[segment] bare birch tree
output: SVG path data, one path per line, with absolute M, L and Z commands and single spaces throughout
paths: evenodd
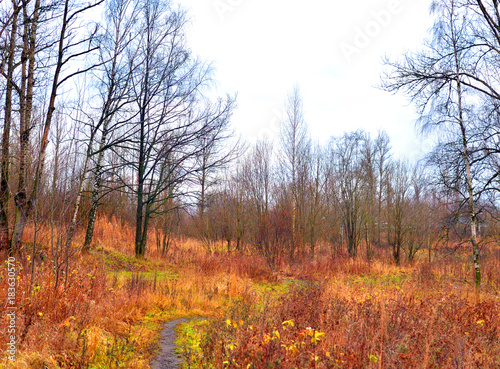
M 474 174 L 478 156 L 476 120 L 473 106 L 466 103 L 466 97 L 481 89 L 473 80 L 479 78 L 475 72 L 477 66 L 474 62 L 474 56 L 470 38 L 472 26 L 469 9 L 465 7 L 458 7 L 458 2 L 451 0 L 434 1 L 432 8 L 438 18 L 434 28 L 434 41 L 428 44 L 425 51 L 414 55 L 406 55 L 403 62 L 391 64 L 393 72 L 386 81 L 386 88 L 391 91 L 403 90 L 417 102 L 422 117 L 421 121 L 423 129 L 448 129 L 448 134 L 441 133 L 441 137 L 449 138 L 448 142 L 441 142 L 431 159 L 438 167 L 444 184 L 463 199 L 462 205 L 466 205 L 470 226 L 470 241 L 472 249 L 476 288 L 480 288 L 481 274 L 479 259 L 479 248 L 477 238 L 477 202 L 483 192 L 474 177 L 478 178 L 478 173 Z
M 71 68 L 73 62 L 79 60 L 89 53 L 95 51 L 95 47 L 91 44 L 93 34 L 75 37 L 76 30 L 81 27 L 80 18 L 83 13 L 98 6 L 103 0 L 88 3 L 74 3 L 67 0 L 57 6 L 53 4 L 44 4 L 39 0 L 23 2 L 23 28 L 22 48 L 20 61 L 21 73 L 18 83 L 13 85 L 19 96 L 20 147 L 18 187 L 15 197 L 16 212 L 11 240 L 11 252 L 18 250 L 20 246 L 23 233 L 29 217 L 37 202 L 42 185 L 42 179 L 44 172 L 49 134 L 56 109 L 56 98 L 62 85 L 69 80 L 92 69 L 93 65 L 81 68 L 75 67 Z M 32 155 L 37 157 L 37 163 L 34 175 L 32 188 L 28 189 L 27 159 L 33 134 L 32 118 L 34 91 L 36 87 L 35 68 L 39 61 L 38 42 L 40 19 L 44 15 L 54 23 L 56 39 L 44 45 L 44 49 L 54 47 L 56 55 L 50 77 L 51 85 L 47 107 L 43 120 L 40 145 L 37 152 Z
M 290 198 L 292 210 L 291 219 L 291 226 L 292 230 L 291 239 L 289 247 L 289 257 L 293 260 L 296 249 L 298 238 L 298 223 L 297 219 L 298 209 L 298 178 L 299 162 L 304 156 L 304 151 L 306 147 L 308 138 L 307 126 L 304 119 L 302 99 L 300 95 L 299 87 L 295 87 L 288 97 L 285 105 L 286 115 L 286 119 L 283 123 L 281 137 L 282 156 L 280 158 L 280 162 L 283 168 L 283 172 L 286 181 L 290 187 Z

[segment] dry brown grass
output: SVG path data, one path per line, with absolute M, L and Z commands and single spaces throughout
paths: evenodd
M 355 368 L 495 368 L 500 366 L 500 252 L 485 250 L 483 261 L 483 286 L 479 296 L 474 291 L 469 257 L 466 252 L 436 254 L 431 264 L 423 257 L 412 265 L 394 266 L 388 250 L 378 250 L 377 258 L 369 262 L 361 258 L 355 260 L 342 256 L 332 259 L 327 254 L 317 259 L 281 265 L 279 270 L 272 271 L 261 257 L 244 254 L 219 252 L 210 254 L 195 240 L 176 240 L 166 258 L 151 245 L 146 260 L 136 260 L 133 255 L 133 230 L 115 219 L 102 218 L 97 222 L 94 252 L 82 257 L 75 246 L 82 242 L 83 234 L 77 234 L 66 274 L 63 253 L 58 256 L 59 273 L 55 273 L 53 256 L 54 238 L 62 232 L 42 226 L 37 232 L 38 245 L 34 282 L 30 292 L 31 268 L 30 243 L 18 259 L 20 268 L 16 302 L 20 310 L 16 328 L 19 336 L 17 362 L 8 368 L 147 368 L 155 352 L 162 323 L 180 316 L 202 316 L 215 318 L 205 327 L 201 344 L 202 356 L 192 367 L 212 364 L 218 367 Z M 7 318 L 4 314 L 0 323 L 0 347 L 6 347 Z M 7 280 L 0 279 L 0 298 L 6 303 Z M 7 357 L 2 357 L 0 367 L 7 367 Z M 27 240 L 33 237 L 34 229 L 27 231 Z
M 342 286 L 330 285 L 326 287 L 304 287 L 295 289 L 274 304 L 267 304 L 256 312 L 245 306 L 238 308 L 227 321 L 221 320 L 211 326 L 203 343 L 205 361 L 215 363 L 216 368 L 225 368 L 229 362 L 234 367 L 262 368 L 266 367 L 309 368 L 436 368 L 497 368 L 500 362 L 500 306 L 495 299 L 487 299 L 478 303 L 465 296 L 438 293 L 416 298 L 409 292 L 382 291 L 378 293 L 359 292 Z
M 207 328 L 202 344 L 203 354 L 198 366 L 214 362 L 216 368 L 234 367 L 253 368 L 494 368 L 500 367 L 500 305 L 498 285 L 499 258 L 491 254 L 483 260 L 484 281 L 482 291 L 477 295 L 471 282 L 472 276 L 467 255 L 454 254 L 450 256 L 442 255 L 433 263 L 422 262 L 398 268 L 383 258 L 371 262 L 341 258 L 312 262 L 290 268 L 289 274 L 297 267 L 296 280 L 288 279 L 289 292 L 282 294 L 280 298 L 271 298 L 259 305 L 257 301 L 246 301 L 238 305 L 228 316 L 213 323 Z
M 67 276 L 64 258 L 60 258 L 59 282 L 56 289 L 54 267 L 49 241 L 40 246 L 37 254 L 34 283 L 30 294 L 31 262 L 30 252 L 25 251 L 21 257 L 16 303 L 21 311 L 16 325 L 19 338 L 17 360 L 15 364 L 10 363 L 5 356 L 1 359 L 0 367 L 19 368 L 110 368 L 114 367 L 133 368 L 148 368 L 150 360 L 154 356 L 162 323 L 179 316 L 217 316 L 222 314 L 232 299 L 242 295 L 250 287 L 245 273 L 227 271 L 226 256 L 207 255 L 196 242 L 188 241 L 175 245 L 167 259 L 153 252 L 144 260 L 136 260 L 133 256 L 133 233 L 130 228 L 113 220 L 100 219 L 97 224 L 95 246 L 97 250 L 86 256 L 81 256 L 76 248 L 70 254 Z M 3 315 L 0 330 L 0 346 L 5 347 L 7 343 L 7 317 Z M 8 281 L 4 278 L 0 282 L 0 296 L 5 306 Z M 51 229 L 43 228 L 38 231 L 38 240 L 50 239 Z M 80 234 L 75 237 L 75 246 L 84 237 Z M 39 260 L 43 253 L 44 261 Z M 32 236 L 33 230 L 26 235 Z

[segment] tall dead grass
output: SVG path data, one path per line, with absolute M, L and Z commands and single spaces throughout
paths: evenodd
M 84 256 L 80 255 L 78 246 L 83 239 L 83 234 L 76 234 L 74 245 L 68 254 L 61 252 L 55 264 L 52 249 L 61 233 L 44 226 L 36 230 L 39 243 L 33 260 L 30 242 L 26 243 L 23 251 L 18 258 L 18 280 L 16 302 L 19 309 L 17 324 L 17 362 L 11 363 L 5 355 L 0 360 L 0 367 L 17 368 L 86 368 L 91 367 L 114 368 L 147 368 L 156 351 L 162 323 L 180 316 L 220 316 L 231 300 L 241 296 L 249 289 L 248 277 L 253 273 L 247 265 L 235 263 L 232 270 L 228 269 L 226 255 L 208 255 L 195 241 L 177 242 L 167 257 L 153 250 L 146 260 L 136 260 L 133 256 L 133 233 L 128 226 L 113 219 L 100 218 L 96 225 L 96 234 L 93 253 Z M 0 346 L 7 347 L 7 318 L 4 314 L 0 322 Z M 0 297 L 4 307 L 7 300 L 7 279 L 3 277 L 0 281 Z M 34 260 L 35 264 L 32 286 L 30 290 L 31 268 Z M 34 228 L 27 231 L 27 237 L 34 237 Z M 258 269 L 255 275 L 267 273 Z
M 207 332 L 202 345 L 205 364 L 214 363 L 216 368 L 234 367 L 257 368 L 271 367 L 322 368 L 494 368 L 500 367 L 500 305 L 497 296 L 482 296 L 481 301 L 477 301 L 472 292 L 443 285 L 437 289 L 413 288 L 410 283 L 402 284 L 373 285 L 369 283 L 357 283 L 343 279 L 334 282 L 322 283 L 315 285 L 305 284 L 284 295 L 276 302 L 268 301 L 256 310 L 248 305 L 241 304 L 226 318 L 213 323 Z
M 498 367 L 500 358 L 500 313 L 499 309 L 500 279 L 500 252 L 485 250 L 482 261 L 483 275 L 483 290 L 478 296 L 474 290 L 470 258 L 466 252 L 435 253 L 431 263 L 424 256 L 411 264 L 395 267 L 388 250 L 377 250 L 377 257 L 371 260 L 326 254 L 313 260 L 306 258 L 271 269 L 262 257 L 241 253 L 207 252 L 199 242 L 187 239 L 175 240 L 167 256 L 163 255 L 151 238 L 146 260 L 135 260 L 134 255 L 134 234 L 130 226 L 115 219 L 100 218 L 97 223 L 93 252 L 82 257 L 78 251 L 84 234 L 76 234 L 73 248 L 66 254 L 61 248 L 55 256 L 54 247 L 64 230 L 44 225 L 36 229 L 37 245 L 34 259 L 30 248 L 35 229 L 29 229 L 24 249 L 18 260 L 19 276 L 16 299 L 19 309 L 17 325 L 18 341 L 18 361 L 8 368 L 76 368 L 103 367 L 147 368 L 156 351 L 162 323 L 180 316 L 210 316 L 215 318 L 208 326 L 202 345 L 205 363 L 222 368 L 239 365 L 246 368 L 277 367 L 353 368 L 454 367 Z M 0 345 L 6 345 L 7 316 L 1 316 Z M 7 280 L 3 277 L 0 281 L 0 300 L 7 301 Z M 257 292 L 256 288 L 270 285 L 280 293 Z M 0 367 L 7 367 L 7 357 L 2 357 Z M 35 263 L 32 285 L 31 267 Z

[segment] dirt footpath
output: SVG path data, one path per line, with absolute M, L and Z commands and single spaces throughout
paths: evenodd
M 182 358 L 178 356 L 175 352 L 176 347 L 174 342 L 176 338 L 175 327 L 179 324 L 187 321 L 190 319 L 182 318 L 171 321 L 165 324 L 162 333 L 162 337 L 160 341 L 160 353 L 156 359 L 152 362 L 151 367 L 153 369 L 178 369 L 182 362 Z

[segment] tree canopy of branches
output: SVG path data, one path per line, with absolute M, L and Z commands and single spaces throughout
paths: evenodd
M 424 131 L 438 130 L 440 138 L 435 150 L 429 157 L 429 161 L 436 169 L 436 179 L 445 189 L 454 193 L 458 203 L 457 212 L 466 212 L 470 226 L 470 242 L 472 246 L 476 288 L 480 286 L 481 278 L 479 247 L 477 234 L 478 216 L 483 212 L 482 201 L 492 191 L 499 191 L 496 185 L 498 173 L 491 161 L 496 162 L 498 153 L 496 146 L 498 132 L 496 128 L 496 107 L 498 103 L 498 76 L 494 72 L 500 60 L 498 50 L 498 2 L 447 0 L 437 0 L 432 3 L 431 10 L 436 17 L 432 40 L 426 43 L 422 51 L 405 55 L 400 62 L 388 62 L 390 72 L 386 75 L 384 86 L 389 91 L 404 91 L 415 102 L 421 117 L 419 123 Z

